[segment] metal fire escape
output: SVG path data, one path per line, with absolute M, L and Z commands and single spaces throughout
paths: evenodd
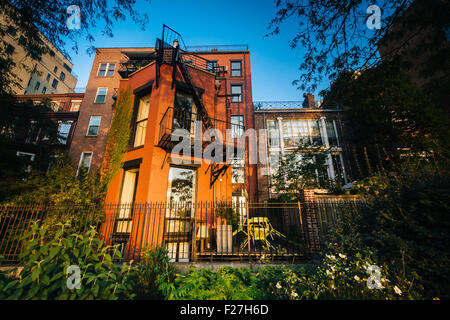
M 197 114 L 201 120 L 205 130 L 214 128 L 214 122 L 210 117 L 194 85 L 188 66 L 199 67 L 203 69 L 207 69 L 207 60 L 200 57 L 187 51 L 182 36 L 177 32 L 164 24 L 161 39 L 157 39 L 155 48 L 156 52 L 156 87 L 158 84 L 161 64 L 173 65 L 172 80 L 172 88 L 175 82 L 177 69 L 179 70 L 191 94 L 197 109 Z M 217 163 L 213 160 L 209 166 L 210 174 L 210 187 L 212 187 L 219 177 L 223 176 L 230 165 L 227 163 Z

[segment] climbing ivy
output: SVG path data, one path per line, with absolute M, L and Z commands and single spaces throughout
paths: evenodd
M 129 87 L 126 89 L 121 89 L 119 94 L 110 129 L 108 136 L 104 160 L 101 173 L 101 179 L 102 185 L 105 190 L 120 169 L 123 163 L 123 156 L 127 150 L 131 129 L 131 121 L 133 112 L 132 105 L 133 97 L 131 89 Z

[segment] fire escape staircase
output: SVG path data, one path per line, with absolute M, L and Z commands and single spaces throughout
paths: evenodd
M 183 39 L 181 35 L 166 25 L 163 25 L 163 31 L 161 40 L 157 38 L 156 51 L 156 84 L 157 86 L 160 73 L 160 66 L 165 63 L 173 66 L 173 70 L 172 79 L 174 84 L 177 70 L 179 70 L 191 94 L 197 109 L 197 114 L 202 122 L 205 130 L 212 129 L 214 128 L 214 122 L 210 117 L 205 106 L 202 102 L 197 91 L 194 86 L 192 78 L 187 66 L 188 65 L 193 65 L 193 62 L 188 58 L 197 57 L 180 48 L 180 44 L 185 48 Z M 219 178 L 225 174 L 230 164 L 226 163 L 218 163 L 212 161 L 208 169 L 210 172 L 210 187 L 212 187 Z

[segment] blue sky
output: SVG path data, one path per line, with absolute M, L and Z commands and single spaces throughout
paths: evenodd
M 180 1 L 152 0 L 150 4 L 139 0 L 137 7 L 140 11 L 149 14 L 149 23 L 144 32 L 129 19 L 124 22 L 117 23 L 113 28 L 114 38 L 109 38 L 101 35 L 101 26 L 92 31 L 95 38 L 94 47 L 137 47 L 154 46 L 156 38 L 160 36 L 163 23 L 181 33 L 187 46 L 194 45 L 248 44 L 251 55 L 253 100 L 303 100 L 303 93 L 290 83 L 301 74 L 298 70 L 302 56 L 301 48 L 291 49 L 288 42 L 294 34 L 296 29 L 295 23 L 291 22 L 283 24 L 280 35 L 264 38 L 269 22 L 276 12 L 274 0 L 239 0 L 214 1 L 216 0 Z M 78 77 L 77 87 L 85 87 L 88 79 L 94 56 L 90 56 L 85 52 L 90 43 L 79 40 L 79 55 L 69 51 L 74 67 L 73 71 Z M 319 86 L 315 94 L 328 86 L 329 82 L 325 80 Z M 68 42 L 66 48 L 71 48 Z

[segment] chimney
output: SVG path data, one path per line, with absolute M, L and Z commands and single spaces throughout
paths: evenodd
M 305 93 L 307 94 L 303 94 L 303 95 L 305 99 L 302 105 L 305 108 L 314 108 L 316 107 L 315 103 L 315 99 L 313 94 Z

